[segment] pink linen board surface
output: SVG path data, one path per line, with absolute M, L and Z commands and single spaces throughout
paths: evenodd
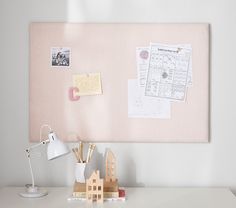
M 75 141 L 80 140 L 98 142 L 209 142 L 209 24 L 99 24 L 55 23 L 31 23 L 30 29 L 30 141 L 34 142 L 39 141 L 39 131 L 42 124 L 49 124 L 63 141 Z M 186 102 L 172 102 L 171 119 L 135 118 L 128 118 L 128 79 L 136 79 L 137 75 L 135 51 L 136 47 L 149 46 L 150 42 L 168 44 L 191 44 L 192 48 L 193 80 L 193 86 L 188 88 Z M 100 72 L 103 95 L 83 96 L 77 101 L 68 100 L 68 90 L 73 84 L 72 76 L 76 74 Z M 71 62 L 69 67 L 61 67 L 55 68 L 51 66 L 51 56 L 50 52 L 52 47 L 66 47 L 71 49 Z

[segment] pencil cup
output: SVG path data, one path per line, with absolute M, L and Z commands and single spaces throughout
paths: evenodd
M 85 173 L 86 163 L 76 163 L 75 170 L 75 177 L 77 182 L 81 183 L 85 183 Z

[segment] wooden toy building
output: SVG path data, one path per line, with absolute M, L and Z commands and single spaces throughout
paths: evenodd
M 89 179 L 86 180 L 86 198 L 87 200 L 92 202 L 95 201 L 99 202 L 103 202 L 103 179 L 100 179 L 100 175 L 98 170 L 93 172 Z
M 105 180 L 104 180 L 100 178 L 100 174 L 98 170 L 94 171 L 91 175 L 86 181 L 86 183 L 83 183 L 75 182 L 74 186 L 73 197 L 76 197 L 80 199 L 85 199 L 92 202 L 103 202 L 103 200 L 125 200 L 125 194 L 124 189 L 119 189 L 117 177 L 116 179 L 116 159 L 113 153 L 109 150 L 107 153 L 106 158 L 106 162 L 105 166 L 106 168 L 105 176 Z

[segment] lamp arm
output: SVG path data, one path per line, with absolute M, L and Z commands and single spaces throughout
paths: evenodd
M 32 184 L 32 188 L 36 187 L 35 186 L 34 176 L 32 167 L 31 163 L 31 159 L 30 154 L 31 150 L 36 148 L 42 145 L 44 145 L 48 143 L 49 141 L 49 139 L 45 140 L 37 144 L 33 145 L 30 147 L 26 149 L 26 151 L 28 159 L 29 165 L 31 176 Z
M 48 143 L 49 143 L 49 139 L 42 141 L 41 142 L 31 146 L 30 147 L 26 149 L 27 154 L 28 153 L 33 149 L 37 148 L 39 146 L 44 145 Z

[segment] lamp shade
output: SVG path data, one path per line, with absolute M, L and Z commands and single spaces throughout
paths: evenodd
M 48 160 L 51 160 L 57 158 L 66 154 L 69 153 L 69 150 L 67 146 L 63 142 L 59 140 L 54 132 L 50 132 L 48 136 L 49 139 L 49 143 L 47 149 L 47 154 Z

